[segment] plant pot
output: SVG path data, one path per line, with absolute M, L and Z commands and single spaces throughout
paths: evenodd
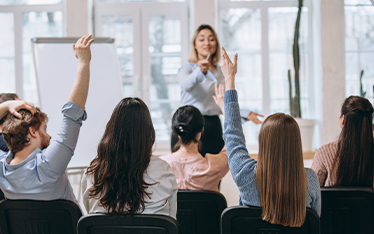
M 299 126 L 301 135 L 302 142 L 302 146 L 303 152 L 313 151 L 312 150 L 313 141 L 314 133 L 314 129 L 316 121 L 312 119 L 307 119 L 295 118 L 295 119 Z

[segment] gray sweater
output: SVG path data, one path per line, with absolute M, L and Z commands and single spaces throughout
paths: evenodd
M 223 138 L 227 148 L 228 160 L 230 171 L 235 182 L 238 187 L 240 193 L 239 204 L 244 205 L 261 207 L 259 191 L 256 181 L 256 173 L 257 161 L 250 157 L 246 148 L 245 139 L 242 128 L 237 94 L 236 90 L 227 90 L 224 95 L 224 99 L 225 117 Z M 317 176 L 311 169 L 305 169 L 308 180 L 308 189 L 307 193 L 306 206 L 315 210 L 320 216 L 321 210 L 321 203 L 320 188 Z

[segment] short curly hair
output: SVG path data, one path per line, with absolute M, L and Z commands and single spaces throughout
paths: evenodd
M 29 127 L 33 127 L 37 131 L 42 123 L 43 122 L 47 123 L 48 119 L 47 115 L 38 108 L 36 106 L 36 112 L 33 116 L 30 111 L 23 109 L 18 112 L 22 115 L 22 119 L 19 119 L 11 114 L 8 115 L 3 125 L 3 136 L 8 145 L 8 147 L 14 154 L 24 149 L 26 145 L 30 140 L 28 137 Z
M 0 104 L 7 101 L 19 99 L 18 95 L 14 93 L 1 93 L 0 96 Z M 4 116 L 4 117 L 0 119 L 0 124 L 3 124 L 4 123 L 7 116 Z

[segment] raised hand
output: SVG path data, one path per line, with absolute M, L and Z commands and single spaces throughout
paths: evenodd
M 220 85 L 216 84 L 215 87 L 215 92 L 216 96 L 213 96 L 215 102 L 219 107 L 221 110 L 224 116 L 224 96 L 225 88 L 221 83 Z
M 91 39 L 92 35 L 85 35 L 78 40 L 76 44 L 73 44 L 73 48 L 75 55 L 79 62 L 89 63 L 91 59 L 91 55 L 90 46 L 94 40 L 95 39 Z
M 225 78 L 226 90 L 233 89 L 235 89 L 235 76 L 237 72 L 237 60 L 238 56 L 239 55 L 235 54 L 234 59 L 234 64 L 231 60 L 227 54 L 224 48 L 223 46 L 221 55 L 222 61 L 222 68 L 221 66 L 222 72 Z
M 22 115 L 18 113 L 19 110 L 24 109 L 28 110 L 33 114 L 35 114 L 36 110 L 33 103 L 28 102 L 20 100 L 14 100 L 10 101 L 7 101 L 1 104 L 0 105 L 0 119 L 5 116 L 8 112 L 20 119 L 22 119 Z
M 261 122 L 258 118 L 258 116 L 263 117 L 264 117 L 264 116 L 254 112 L 252 112 L 248 115 L 247 119 L 251 121 L 256 124 L 262 124 L 262 120 Z

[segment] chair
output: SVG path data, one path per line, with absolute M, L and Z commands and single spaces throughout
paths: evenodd
M 281 225 L 272 224 L 261 219 L 262 209 L 259 207 L 236 206 L 227 208 L 223 211 L 221 221 L 221 234 L 289 234 L 319 234 L 320 226 L 320 221 L 318 215 L 313 209 L 307 208 L 306 214 L 306 218 L 304 224 L 300 227 L 285 227 Z
M 79 219 L 82 215 L 81 211 L 77 204 L 71 201 L 62 200 L 46 201 L 24 200 L 8 200 L 6 199 L 0 202 L 0 225 L 2 233 L 3 234 L 76 234 L 76 226 Z
M 152 215 L 140 214 L 131 216 L 129 215 L 120 215 L 110 216 L 103 214 L 90 214 L 84 216 L 79 219 L 78 224 L 78 234 L 106 234 L 104 233 L 117 234 L 123 233 L 132 234 L 146 234 L 150 233 L 155 234 L 180 234 L 181 230 L 178 222 L 173 218 L 169 216 L 161 215 Z
M 349 234 L 374 233 L 374 188 L 359 188 L 349 187 L 351 188 L 343 187 L 340 188 L 336 187 L 329 188 L 321 188 L 322 207 L 321 218 L 321 234 Z
M 227 203 L 225 197 L 220 193 L 212 191 L 179 190 L 177 196 L 177 219 L 181 226 L 183 234 L 216 234 L 220 233 L 220 218 L 223 210 L 227 207 Z
M 5 197 L 1 189 L 0 190 L 0 201 L 4 199 L 5 199 Z

